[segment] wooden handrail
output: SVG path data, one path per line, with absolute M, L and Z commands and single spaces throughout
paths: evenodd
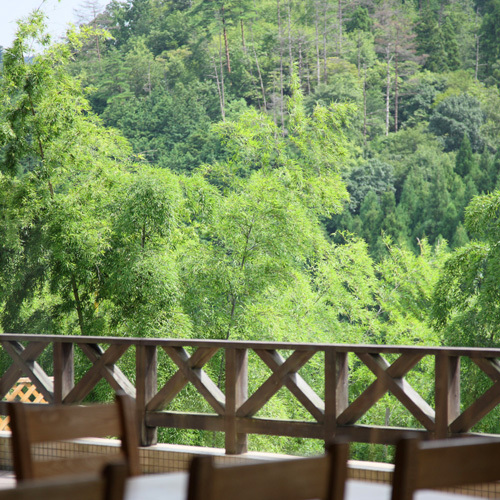
M 226 453 L 237 454 L 247 451 L 247 435 L 252 433 L 328 440 L 337 435 L 344 435 L 351 441 L 386 444 L 394 444 L 403 433 L 419 434 L 426 438 L 442 438 L 468 434 L 473 426 L 500 403 L 500 349 L 291 343 L 202 340 L 61 336 L 22 334 L 0 334 L 0 344 L 13 362 L 0 378 L 1 399 L 5 399 L 9 390 L 21 376 L 29 378 L 48 403 L 82 403 L 102 378 L 115 390 L 122 390 L 134 398 L 141 423 L 143 446 L 155 444 L 157 427 L 167 427 L 219 431 L 225 434 Z M 389 391 L 419 424 L 418 428 L 360 425 L 361 418 Z M 460 390 L 460 361 L 466 357 L 491 379 L 493 385 L 467 408 L 461 409 Z M 281 388 L 285 388 L 306 410 L 309 418 L 305 421 L 264 418 L 255 416 Z M 435 376 L 434 391 L 426 400 L 405 378 L 423 358 L 433 358 Z M 179 395 L 187 384 L 192 385 L 209 410 L 205 413 L 171 412 L 171 405 L 179 401 Z M 374 380 L 355 396 L 349 393 L 349 362 L 363 363 L 373 374 Z M 299 373 L 317 355 L 321 356 L 321 373 L 315 368 L 321 390 L 311 387 Z M 249 356 L 266 368 L 268 375 L 261 380 L 249 380 Z M 42 366 L 37 360 L 46 349 L 53 349 L 52 366 Z M 75 348 L 79 350 L 88 362 L 89 367 L 75 366 Z M 165 363 L 159 361 L 159 353 L 175 368 L 166 378 L 163 373 Z M 135 381 L 125 373 L 123 367 L 135 363 Z M 0 414 L 5 413 L 5 402 L 0 402 Z M 47 372 L 53 372 L 53 379 Z

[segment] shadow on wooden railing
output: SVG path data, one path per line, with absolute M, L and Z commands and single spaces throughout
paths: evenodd
M 343 435 L 355 442 L 394 444 L 402 432 L 419 434 L 426 438 L 440 438 L 465 434 L 500 402 L 500 350 L 489 349 L 327 344 L 300 344 L 259 342 L 50 336 L 1 334 L 0 343 L 12 362 L 0 378 L 1 399 L 5 399 L 13 384 L 22 376 L 31 380 L 48 403 L 77 403 L 85 400 L 102 378 L 107 381 L 113 390 L 122 390 L 134 398 L 141 425 L 141 439 L 144 446 L 155 444 L 158 426 L 224 432 L 226 453 L 235 454 L 246 452 L 248 433 L 330 440 L 335 435 Z M 359 425 L 359 421 L 388 391 L 402 404 L 420 427 L 411 429 L 386 426 Z M 467 358 L 492 380 L 491 387 L 466 408 L 460 409 L 460 358 Z M 281 388 L 286 388 L 311 416 L 303 421 L 257 417 L 256 415 Z M 404 378 L 422 359 L 431 357 L 435 380 L 432 394 L 427 396 L 433 407 Z M 174 412 L 169 408 L 189 382 L 210 409 L 210 413 Z M 349 360 L 361 363 L 373 373 L 373 380 L 355 397 L 349 394 Z M 314 366 L 315 377 L 320 379 L 321 390 L 313 389 L 298 372 L 318 354 L 323 359 Z M 249 393 L 249 355 L 265 365 L 267 373 Z M 167 361 L 176 367 L 165 375 L 165 365 Z M 0 414 L 6 414 L 6 404 L 4 400 L 0 405 Z

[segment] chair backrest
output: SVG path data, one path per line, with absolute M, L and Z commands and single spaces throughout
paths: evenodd
M 403 439 L 396 445 L 395 467 L 393 481 L 392 500 L 411 500 L 416 490 L 429 489 L 450 488 L 467 484 L 476 484 L 487 483 L 500 480 L 500 439 L 496 438 L 464 438 L 430 441 L 422 441 L 413 438 Z
M 9 403 L 9 415 L 11 419 L 13 463 L 17 480 L 21 481 L 75 474 L 98 474 L 105 464 L 125 459 L 130 476 L 139 474 L 138 430 L 136 424 L 134 407 L 132 399 L 124 394 L 117 394 L 115 404 L 99 404 L 87 406 L 39 405 L 20 403 Z M 98 437 L 112 437 L 121 438 L 121 446 L 115 453 L 86 455 L 61 459 L 49 459 L 35 460 L 33 449 L 33 445 L 83 438 Z
M 345 484 L 347 474 L 348 444 L 337 442 L 329 446 L 325 455 L 317 457 L 286 459 L 253 464 L 225 466 L 215 464 L 212 457 L 196 457 L 191 461 L 188 492 L 188 500 L 305 500 L 310 499 L 333 500 L 343 500 Z
M 122 500 L 124 496 L 127 473 L 127 467 L 125 461 L 106 465 L 100 476 L 66 476 L 59 478 L 26 481 L 14 488 L 0 490 L 0 500 L 82 500 Z

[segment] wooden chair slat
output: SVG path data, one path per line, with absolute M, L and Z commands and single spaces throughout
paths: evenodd
M 219 499 L 230 500 L 305 500 L 314 498 L 324 500 L 343 500 L 344 490 L 347 473 L 348 443 L 334 443 L 328 448 L 328 452 L 324 456 L 307 458 L 272 461 L 259 464 L 226 466 L 215 465 L 212 457 L 196 457 L 191 463 L 188 493 L 188 500 L 215 500 Z
M 21 403 L 8 403 L 10 420 L 12 431 L 12 445 L 14 469 L 18 481 L 23 481 L 66 474 L 85 473 L 92 471 L 97 474 L 104 464 L 114 461 L 119 457 L 126 460 L 129 476 L 140 474 L 138 433 L 134 405 L 130 397 L 124 394 L 116 394 L 116 404 L 83 406 L 51 405 L 33 406 Z M 35 460 L 33 444 L 50 443 L 75 439 L 108 436 L 121 438 L 121 450 L 102 455 L 95 455 L 91 458 L 67 458 L 59 460 Z
M 23 408 L 26 414 L 26 421 L 29 431 L 29 438 L 32 443 L 66 440 L 89 436 L 96 437 L 119 437 L 121 426 L 117 409 L 114 404 L 102 404 L 104 405 L 80 406 L 59 406 L 29 407 Z
M 38 481 L 27 481 L 14 488 L 0 490 L 0 500 L 53 500 L 122 500 L 124 496 L 126 475 L 127 468 L 124 462 L 107 465 L 99 476 L 87 476 L 83 475 Z
M 437 489 L 457 487 L 468 484 L 483 484 L 500 480 L 500 469 L 498 465 L 500 458 L 500 438 L 462 438 L 423 442 L 413 438 L 407 438 L 402 440 L 397 444 L 393 485 L 392 500 L 412 500 L 415 491 L 423 489 Z
M 53 460 L 45 460 L 35 461 L 33 465 L 33 479 L 40 479 L 68 475 L 91 474 L 95 474 L 100 470 L 104 468 L 107 463 L 118 461 L 124 461 L 125 457 L 123 453 L 115 453 L 117 454 L 93 455 L 86 455 L 82 457 L 69 458 Z

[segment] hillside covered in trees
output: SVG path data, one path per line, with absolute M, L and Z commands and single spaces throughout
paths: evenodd
M 500 183 L 500 0 L 395 1 L 349 0 L 146 0 L 112 1 L 103 10 L 95 0 L 87 0 L 81 7 L 82 26 L 69 31 L 65 42 L 54 45 L 45 33 L 43 16 L 36 13 L 20 26 L 14 45 L 1 51 L 0 90 L 0 331 L 9 332 L 392 344 L 498 346 L 500 319 L 499 187 Z
M 202 164 L 222 160 L 226 152 L 210 126 L 216 121 L 233 120 L 248 108 L 261 110 L 280 128 L 282 135 L 288 134 L 287 100 L 292 92 L 291 76 L 295 72 L 303 93 L 305 112 L 310 114 L 316 104 L 349 103 L 355 108 L 348 133 L 353 161 L 341 171 L 351 197 L 342 214 L 324 221 L 329 234 L 344 228 L 364 238 L 372 256 L 379 260 L 386 252 L 381 231 L 417 251 L 419 239 L 426 238 L 432 246 L 442 237 L 454 248 L 464 245 L 470 236 L 463 227 L 464 209 L 475 195 L 492 191 L 496 187 L 500 158 L 497 154 L 500 130 L 499 102 L 500 65 L 500 7 L 496 1 L 379 1 L 313 0 L 306 2 L 287 0 L 227 0 L 171 2 L 139 0 L 111 3 L 100 15 L 94 0 L 81 7 L 90 25 L 107 29 L 113 39 L 89 43 L 77 59 L 72 70 L 94 89 L 89 96 L 93 110 L 101 116 L 105 125 L 116 127 L 128 138 L 135 153 L 149 163 L 183 173 L 194 171 Z

